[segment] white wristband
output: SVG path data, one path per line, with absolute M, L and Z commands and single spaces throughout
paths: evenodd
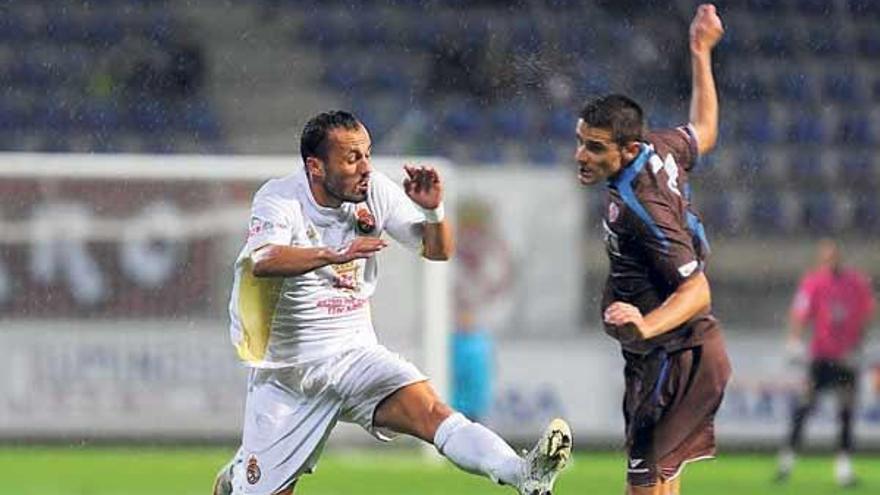
M 443 222 L 445 216 L 444 205 L 441 201 L 436 208 L 432 209 L 422 209 L 427 223 L 431 223 L 435 224 Z

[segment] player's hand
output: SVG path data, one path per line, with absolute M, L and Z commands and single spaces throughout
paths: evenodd
M 873 389 L 876 394 L 880 395 L 880 363 L 874 365 L 872 375 Z
M 807 350 L 802 340 L 798 337 L 791 335 L 790 334 L 786 341 L 785 348 L 786 360 L 791 365 L 801 365 L 807 362 Z
M 425 209 L 433 209 L 438 207 L 442 201 L 443 191 L 443 187 L 438 173 L 433 167 L 404 165 L 404 169 L 407 175 L 403 182 L 404 189 L 408 197 L 419 206 Z
M 630 304 L 618 301 L 611 304 L 605 311 L 603 316 L 605 323 L 616 326 L 621 327 L 629 333 L 629 337 L 638 340 L 643 340 L 652 337 L 643 316 L 638 308 Z
M 375 237 L 367 237 L 359 236 L 350 242 L 335 250 L 330 253 L 329 258 L 332 264 L 339 264 L 348 262 L 357 259 L 365 259 L 371 257 L 389 245 L 385 240 Z
M 724 29 L 720 18 L 717 14 L 715 6 L 711 4 L 701 4 L 697 9 L 696 13 L 691 23 L 689 31 L 690 45 L 691 50 L 696 53 L 708 53 L 720 40 L 724 33 Z

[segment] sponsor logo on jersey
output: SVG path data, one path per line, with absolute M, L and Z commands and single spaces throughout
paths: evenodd
M 324 299 L 317 302 L 316 306 L 327 311 L 327 314 L 332 315 L 337 315 L 359 310 L 367 304 L 367 299 L 352 297 L 334 297 L 332 298 Z
M 258 464 L 256 456 L 252 455 L 248 458 L 246 470 L 246 478 L 248 483 L 252 485 L 256 484 L 260 480 L 261 476 L 261 470 Z
M 258 217 L 253 217 L 252 216 L 248 232 L 248 238 L 259 235 L 274 235 L 276 228 L 276 224 L 271 221 L 261 219 Z M 286 228 L 286 225 L 279 225 L 279 227 Z

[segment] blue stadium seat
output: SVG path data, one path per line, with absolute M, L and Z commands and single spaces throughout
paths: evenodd
M 861 56 L 875 59 L 880 58 L 880 33 L 873 31 L 867 31 L 858 36 L 856 43 L 858 51 Z
M 530 163 L 541 166 L 554 166 L 560 163 L 565 163 L 560 159 L 559 154 L 561 145 L 545 140 L 539 140 L 527 144 L 527 157 Z M 570 145 L 565 149 L 572 149 L 572 155 L 573 150 Z
M 111 101 L 86 101 L 77 109 L 76 113 L 75 122 L 78 127 L 88 130 L 114 130 L 119 126 L 122 120 L 118 105 Z
M 733 208 L 729 196 L 722 191 L 720 191 L 704 198 L 700 205 L 700 210 L 708 232 L 710 233 L 728 234 L 734 231 L 734 227 Z
M 170 114 L 169 109 L 162 102 L 155 100 L 143 100 L 137 102 L 128 109 L 128 123 L 131 128 L 146 134 L 164 130 L 170 121 Z
M 773 57 L 788 57 L 792 55 L 792 36 L 783 26 L 762 35 L 758 41 L 759 52 L 764 56 Z
M 181 125 L 177 129 L 203 140 L 218 140 L 221 136 L 221 126 L 217 116 L 208 102 L 201 100 L 195 100 L 197 101 L 187 102 L 183 107 L 178 109 L 176 116 Z
M 877 177 L 874 171 L 873 163 L 871 154 L 851 153 L 842 156 L 838 163 L 839 168 L 835 174 L 841 183 L 858 188 L 873 187 L 876 183 Z
M 823 92 L 824 96 L 831 100 L 844 103 L 855 103 L 861 100 L 859 93 L 857 79 L 853 74 L 835 72 L 827 74 L 824 79 Z
M 872 131 L 870 118 L 865 114 L 857 114 L 846 114 L 839 123 L 836 137 L 839 144 L 844 145 L 872 146 L 877 142 L 877 138 Z
M 71 151 L 71 147 L 68 139 L 64 134 L 54 133 L 46 133 L 41 138 L 39 146 L 39 151 L 44 152 L 58 152 L 58 153 Z
M 854 205 L 852 221 L 853 230 L 861 234 L 870 234 L 880 232 L 880 204 L 874 191 L 863 191 L 862 193 L 854 195 Z
M 838 36 L 837 31 L 830 29 L 814 29 L 809 33 L 806 41 L 808 49 L 814 54 L 820 56 L 830 56 L 839 55 L 843 50 L 843 45 Z
M 835 214 L 836 207 L 834 199 L 828 191 L 823 190 L 802 193 L 801 226 L 804 230 L 812 233 L 823 234 L 834 232 L 838 227 Z
M 468 146 L 468 159 L 478 164 L 489 165 L 501 165 L 504 160 L 503 151 L 503 143 L 494 140 L 481 143 L 475 143 Z
M 495 135 L 499 135 L 505 138 L 517 139 L 525 137 L 530 131 L 529 118 L 527 109 L 521 106 L 503 103 L 494 107 L 490 112 L 491 132 Z
M 32 124 L 36 129 L 59 132 L 64 131 L 70 128 L 75 124 L 73 119 L 74 111 L 64 99 L 58 98 L 46 98 L 35 103 L 33 110 Z
M 810 77 L 806 73 L 799 71 L 783 72 L 778 76 L 777 81 L 775 96 L 784 99 L 799 103 L 812 100 L 813 96 Z
M 752 201 L 748 216 L 750 221 L 749 228 L 761 234 L 780 234 L 785 232 L 788 227 L 784 217 L 782 204 L 777 190 L 768 188 L 755 191 L 752 197 Z
M 747 0 L 746 4 L 749 10 L 755 13 L 761 14 L 778 13 L 785 9 L 784 3 L 777 0 Z
M 749 101 L 756 102 L 764 100 L 767 96 L 766 86 L 762 79 L 753 73 L 743 73 L 732 75 L 725 79 L 724 84 L 735 99 L 745 102 Z
M 542 126 L 543 133 L 551 137 L 563 139 L 574 139 L 575 131 L 575 127 L 577 120 L 577 113 L 571 109 L 559 108 L 555 108 L 549 112 L 542 112 L 539 114 L 544 116 L 545 120 Z
M 11 12 L 5 12 L 0 17 L 0 42 L 13 44 L 25 42 L 29 40 L 31 36 L 27 23 L 21 18 Z
M 820 144 L 824 142 L 826 135 L 824 123 L 816 113 L 810 112 L 799 112 L 792 116 L 793 120 L 790 122 L 787 135 L 790 142 L 801 144 Z
M 476 140 L 480 138 L 484 129 L 482 121 L 483 111 L 477 108 L 476 105 L 465 103 L 458 103 L 445 108 L 441 117 L 442 130 L 454 137 L 461 138 L 467 140 Z
M 789 159 L 788 164 L 788 176 L 791 181 L 802 183 L 818 183 L 823 182 L 825 178 L 821 161 L 815 154 L 808 151 L 795 152 Z
M 513 52 L 524 53 L 538 53 L 542 47 L 542 38 L 541 31 L 532 19 L 527 17 L 519 17 L 512 28 L 513 30 L 511 37 L 509 49 Z
M 874 16 L 880 17 L 880 3 L 875 0 L 849 0 L 848 3 L 851 14 L 856 17 L 865 17 L 873 15 Z
M 760 144 L 766 144 L 774 142 L 777 136 L 772 122 L 765 111 L 755 111 L 751 112 L 741 112 L 741 116 L 738 125 L 738 135 L 740 139 Z
M 833 1 L 825 0 L 797 0 L 795 7 L 799 13 L 814 16 L 829 16 L 833 15 L 835 5 Z

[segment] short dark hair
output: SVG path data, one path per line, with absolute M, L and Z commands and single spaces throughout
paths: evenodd
M 618 94 L 609 94 L 587 102 L 582 109 L 579 116 L 588 126 L 611 130 L 612 140 L 619 145 L 623 146 L 630 142 L 642 140 L 643 136 L 643 112 L 638 103 L 626 96 Z
M 304 164 L 308 157 L 315 157 L 325 160 L 327 151 L 326 143 L 327 134 L 332 130 L 338 128 L 342 128 L 350 130 L 355 130 L 364 125 L 360 121 L 353 113 L 339 110 L 324 112 L 317 115 L 310 119 L 305 125 L 302 131 L 300 149 L 303 162 Z

